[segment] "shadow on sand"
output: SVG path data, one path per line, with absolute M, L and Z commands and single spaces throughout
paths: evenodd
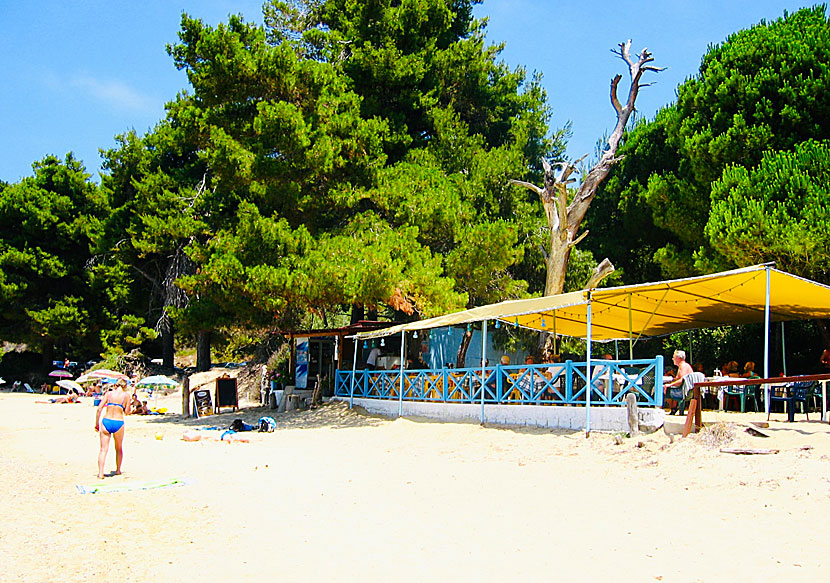
M 187 417 L 181 415 L 143 416 L 149 425 L 170 425 L 194 429 L 210 427 L 228 428 L 234 419 L 241 419 L 247 424 L 258 425 L 260 417 L 271 416 L 276 422 L 276 430 L 285 429 L 317 429 L 321 428 L 342 429 L 378 426 L 390 421 L 390 419 L 370 414 L 358 406 L 350 411 L 346 403 L 334 401 L 325 403 L 313 410 L 295 411 L 279 413 L 265 406 L 245 408 L 234 411 L 224 410 L 220 413 L 199 418 Z

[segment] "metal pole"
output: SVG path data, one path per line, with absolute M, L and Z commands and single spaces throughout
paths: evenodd
M 401 330 L 401 335 L 400 362 L 400 377 L 399 400 L 399 417 L 402 417 L 402 407 L 404 388 L 404 368 L 405 362 L 404 358 L 405 350 L 405 331 Z
M 782 359 L 782 363 L 784 376 L 787 376 L 787 365 L 786 361 L 785 340 L 784 327 L 784 323 L 782 320 L 781 325 L 781 339 Z
M 557 338 L 556 323 L 557 325 L 556 318 L 556 309 L 553 312 L 553 354 L 559 354 L 559 351 L 557 347 Z
M 352 410 L 353 406 L 354 388 L 356 371 L 356 362 L 357 358 L 358 346 L 359 339 L 355 336 L 355 341 L 352 372 L 351 379 L 350 393 L 349 408 Z
M 692 350 L 692 333 L 690 329 L 687 333 L 689 344 L 689 354 L 688 363 L 693 365 L 694 363 L 693 355 Z
M 586 336 L 587 340 L 586 357 L 586 377 L 587 381 L 586 386 L 586 438 L 590 433 L 590 401 L 592 384 L 591 363 L 591 343 L 592 325 L 591 320 L 592 314 L 590 292 L 588 292 L 587 317 L 587 332 Z
M 632 310 L 632 295 L 630 292 L 628 295 L 628 304 L 629 326 L 629 359 L 633 361 L 633 333 Z
M 766 275 L 765 311 L 764 347 L 764 378 L 769 378 L 769 336 L 770 314 L 770 269 L 767 265 L 765 269 Z M 770 410 L 770 387 L 768 383 L 764 383 L 765 399 L 765 413 L 769 414 Z
M 482 320 L 482 352 L 481 365 L 482 369 L 481 392 L 481 410 L 480 421 L 483 425 L 485 421 L 485 389 L 486 375 L 487 331 L 487 320 Z

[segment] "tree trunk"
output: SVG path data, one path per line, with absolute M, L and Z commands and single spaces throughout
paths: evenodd
M 350 325 L 356 324 L 357 322 L 365 319 L 365 307 L 361 304 L 352 304 L 351 314 L 350 321 Z
M 546 265 L 547 271 L 545 291 L 544 296 L 561 294 L 564 289 L 566 271 L 572 247 L 566 235 L 564 242 L 559 234 L 552 231 L 550 239 L 550 247 Z
M 472 338 L 472 331 L 469 329 L 464 331 L 465 332 L 462 338 L 460 346 L 457 355 L 456 368 L 466 368 L 466 354 L 469 347 L 470 342 Z
M 190 417 L 190 377 L 186 376 L 183 383 L 182 388 L 182 414 L 186 417 Z
M 171 370 L 174 368 L 175 364 L 174 358 L 175 354 L 174 333 L 172 326 L 166 328 L 161 332 L 162 358 L 163 368 Z
M 197 333 L 197 362 L 196 367 L 199 372 L 209 371 L 212 365 L 211 358 L 211 339 L 212 333 L 208 330 L 203 330 Z
M 828 320 L 817 319 L 815 322 L 817 326 L 822 337 L 823 343 L 824 348 L 830 349 L 830 332 L 828 332 Z
M 54 368 L 52 364 L 54 357 L 54 345 L 51 341 L 47 341 L 42 344 L 42 366 L 45 371 L 50 371 Z
M 642 74 L 647 71 L 657 72 L 663 69 L 648 64 L 654 60 L 645 48 L 633 59 L 630 53 L 631 40 L 619 45 L 619 51 L 614 51 L 628 64 L 631 81 L 627 100 L 622 104 L 617 97 L 617 88 L 622 76 L 616 74 L 611 83 L 611 102 L 617 114 L 617 123 L 598 162 L 592 167 L 571 197 L 568 186 L 576 180 L 569 177 L 577 170 L 576 166 L 585 156 L 573 163 L 565 162 L 552 165 L 546 160 L 542 160 L 545 171 L 544 187 L 517 180 L 509 181 L 538 193 L 543 204 L 550 232 L 550 245 L 546 263 L 547 271 L 545 295 L 561 294 L 564 289 L 565 277 L 571 249 L 587 235 L 587 231 L 580 232 L 582 222 L 599 187 L 606 178 L 614 164 L 619 161 L 617 152 L 627 122 L 635 110 L 635 104 L 639 89 L 648 84 L 641 84 Z M 561 173 L 557 176 L 553 167 L 561 168 Z

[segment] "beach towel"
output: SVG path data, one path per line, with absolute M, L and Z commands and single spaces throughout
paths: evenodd
M 109 483 L 102 483 L 87 485 L 75 485 L 81 495 L 82 494 L 110 493 L 163 488 L 188 485 L 189 481 L 184 479 L 173 478 L 169 479 L 154 480 L 139 482 Z

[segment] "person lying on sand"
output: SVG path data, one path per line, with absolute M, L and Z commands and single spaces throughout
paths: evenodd
M 35 403 L 49 404 L 60 403 L 79 403 L 80 401 L 78 395 L 74 393 L 70 393 L 65 396 L 54 398 L 47 401 L 35 401 Z
M 186 430 L 182 436 L 182 440 L 187 441 L 221 441 L 227 443 L 249 443 L 250 439 L 246 436 L 240 435 L 232 430 L 228 430 L 220 434 L 216 431 Z

